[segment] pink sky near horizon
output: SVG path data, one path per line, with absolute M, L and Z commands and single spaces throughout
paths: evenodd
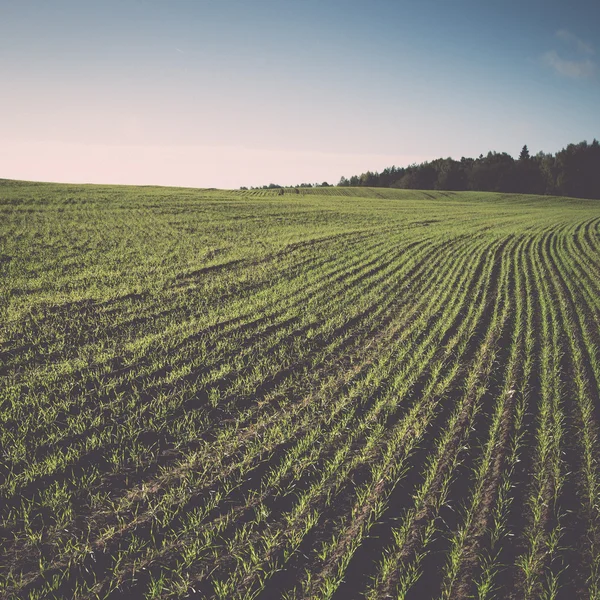
M 425 160 L 426 156 L 343 153 L 257 149 L 238 146 L 198 146 L 120 145 L 22 141 L 1 141 L 0 146 L 0 162 L 3 171 L 1 176 L 14 179 L 71 183 L 100 183 L 194 187 L 237 188 L 241 186 L 258 186 L 273 183 L 288 185 L 303 183 L 337 183 L 342 175 L 349 176 L 369 170 L 380 170 L 393 164 L 408 164 Z M 302 179 L 303 174 L 310 174 L 311 180 Z

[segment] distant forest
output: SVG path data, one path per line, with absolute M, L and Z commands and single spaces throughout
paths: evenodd
M 490 152 L 477 158 L 462 158 L 458 161 L 450 158 L 442 158 L 405 167 L 388 167 L 379 173 L 370 171 L 347 178 L 342 176 L 337 186 L 391 187 L 395 188 L 429 190 L 465 190 L 560 195 L 575 197 L 600 199 L 600 143 L 595 139 L 590 145 L 585 141 L 578 144 L 571 144 L 554 155 L 541 152 L 531 156 L 525 144 L 517 160 L 506 153 Z M 320 184 L 302 184 L 296 187 L 311 187 L 328 186 L 327 181 Z M 282 187 L 271 183 L 267 188 Z

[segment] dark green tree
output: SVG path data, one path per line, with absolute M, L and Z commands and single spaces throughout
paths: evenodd
M 561 195 L 588 198 L 600 198 L 600 144 L 596 139 L 591 143 L 570 144 L 555 155 L 540 152 L 532 157 L 527 146 L 524 144 L 517 161 L 506 153 L 490 152 L 485 156 L 481 153 L 478 158 L 461 158 L 460 162 L 451 158 L 439 159 L 405 167 L 389 167 L 379 172 L 367 172 L 347 178 L 342 176 L 337 186 L 351 186 L 386 187 L 429 190 L 468 190 Z M 327 182 L 312 184 L 301 184 L 297 187 L 328 187 Z M 270 184 L 262 189 L 281 188 L 276 184 Z

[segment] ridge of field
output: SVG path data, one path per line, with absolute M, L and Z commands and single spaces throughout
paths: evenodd
M 0 598 L 220 598 L 224 599 L 469 598 L 600 598 L 600 362 L 600 204 L 595 200 L 507 194 L 354 188 L 235 190 L 0 182 Z

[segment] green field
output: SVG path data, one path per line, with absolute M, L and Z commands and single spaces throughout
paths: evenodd
M 236 191 L 40 184 L 0 181 L 0 598 L 336 598 L 484 599 L 600 598 L 600 360 L 600 202 L 551 197 L 355 188 L 309 189 L 300 194 L 261 190 Z

